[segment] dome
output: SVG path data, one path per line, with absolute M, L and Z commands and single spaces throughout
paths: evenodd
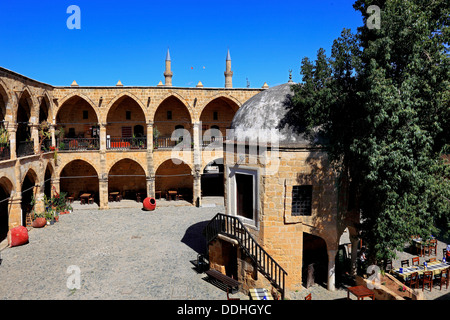
M 233 133 L 231 139 L 239 142 L 243 142 L 247 140 L 258 143 L 273 143 L 277 142 L 280 145 L 301 144 L 302 145 L 309 144 L 309 140 L 304 135 L 298 128 L 298 124 L 292 123 L 291 108 L 290 98 L 294 93 L 291 86 L 295 83 L 291 82 L 267 89 L 256 95 L 243 104 L 241 108 L 236 113 L 232 122 L 231 127 Z

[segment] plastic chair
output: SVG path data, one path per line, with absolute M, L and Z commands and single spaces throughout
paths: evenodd
M 432 291 L 433 283 L 433 272 L 431 271 L 426 271 L 423 273 L 423 277 L 422 290 L 424 291 L 425 286 L 428 284 L 430 289 L 430 293 Z

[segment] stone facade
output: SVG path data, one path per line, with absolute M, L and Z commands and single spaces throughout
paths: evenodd
M 0 184 L 3 196 L 8 199 L 7 212 L 0 217 L 0 223 L 8 225 L 7 229 L 23 224 L 23 217 L 29 209 L 22 201 L 23 181 L 25 176 L 32 171 L 31 179 L 36 187 L 33 191 L 38 202 L 34 209 L 43 210 L 44 184 L 50 182 L 56 191 L 74 194 L 84 191 L 90 191 L 96 195 L 96 200 L 102 210 L 108 208 L 108 195 L 110 191 L 132 189 L 146 192 L 147 196 L 155 196 L 155 191 L 164 191 L 170 188 L 186 188 L 192 195 L 192 204 L 201 205 L 201 177 L 204 167 L 211 161 L 223 158 L 222 150 L 212 151 L 203 149 L 211 140 L 211 128 L 219 130 L 213 136 L 225 135 L 234 114 L 244 102 L 264 89 L 237 88 L 175 87 L 171 85 L 171 71 L 166 72 L 166 85 L 142 87 L 118 85 L 113 87 L 82 87 L 74 81 L 73 85 L 58 87 L 37 81 L 0 67 L 0 105 L 2 126 L 8 131 L 10 155 L 0 158 Z M 39 135 L 40 123 L 47 121 L 52 138 L 47 144 L 60 149 L 55 158 L 53 152 L 41 148 Z M 182 135 L 183 147 L 173 146 L 180 141 L 172 136 L 173 131 L 181 127 L 185 130 Z M 31 150 L 24 157 L 21 145 L 26 141 Z M 57 134 L 62 128 L 64 132 L 64 137 Z M 140 145 L 134 149 L 136 140 Z M 132 181 L 126 181 L 126 174 Z

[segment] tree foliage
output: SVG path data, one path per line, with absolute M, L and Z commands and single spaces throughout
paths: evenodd
M 450 20 L 450 7 L 447 0 L 395 0 L 383 1 L 357 0 L 354 5 L 355 10 L 361 11 L 364 23 L 355 34 L 345 28 L 339 38 L 334 41 L 329 58 L 323 49 L 318 50 L 316 61 L 303 58 L 301 67 L 302 83 L 295 85 L 292 100 L 294 117 L 308 133 L 314 128 L 320 128 L 321 133 L 328 141 L 326 148 L 331 159 L 349 183 L 351 204 L 361 215 L 361 237 L 368 246 L 373 259 L 393 257 L 394 250 L 402 248 L 411 235 L 427 236 L 449 231 L 450 191 L 450 170 L 442 155 L 449 152 L 450 134 L 450 60 L 449 56 Z M 377 5 L 381 10 L 380 29 L 370 29 L 365 25 L 369 15 L 366 9 L 371 5 Z

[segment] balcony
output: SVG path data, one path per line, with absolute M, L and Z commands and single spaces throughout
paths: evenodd
M 115 138 L 111 137 L 107 139 L 106 143 L 107 141 L 106 148 L 109 150 L 120 150 L 141 149 L 147 149 L 147 138 L 143 137 L 135 138 Z
M 9 160 L 10 158 L 10 148 L 9 144 L 5 143 L 7 144 L 0 144 L 0 161 Z
M 57 145 L 60 151 L 83 151 L 100 150 L 100 140 L 97 138 L 66 138 L 64 139 L 59 139 L 57 143 Z
M 34 155 L 34 141 L 32 140 L 30 141 L 24 141 L 18 142 L 16 151 L 17 155 L 18 158 L 28 156 L 30 155 Z
M 171 137 L 159 137 L 154 139 L 154 149 L 172 149 L 176 147 L 180 149 L 191 149 L 193 148 L 193 144 L 188 142 L 184 142 L 182 138 L 175 139 Z

